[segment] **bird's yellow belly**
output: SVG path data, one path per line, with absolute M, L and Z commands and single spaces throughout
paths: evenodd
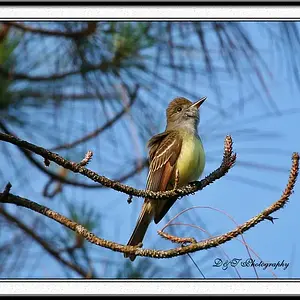
M 176 164 L 176 168 L 179 172 L 179 181 L 178 185 L 183 186 L 193 181 L 198 180 L 202 173 L 204 169 L 205 165 L 205 153 L 202 145 L 201 140 L 195 137 L 192 137 L 183 142 L 181 151 Z

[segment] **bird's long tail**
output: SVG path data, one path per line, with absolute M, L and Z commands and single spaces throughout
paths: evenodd
M 136 246 L 143 241 L 143 239 L 146 233 L 148 227 L 153 218 L 153 212 L 152 201 L 146 200 L 145 200 L 134 230 L 129 240 L 127 245 L 132 246 Z M 129 257 L 132 262 L 137 257 L 133 254 L 124 254 L 125 257 Z

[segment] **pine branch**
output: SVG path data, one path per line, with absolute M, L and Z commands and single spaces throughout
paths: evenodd
M 52 36 L 70 38 L 76 39 L 80 38 L 87 37 L 92 34 L 95 33 L 97 26 L 97 22 L 87 22 L 87 27 L 79 31 L 69 32 L 71 31 L 64 31 L 66 32 L 55 30 L 50 30 L 38 28 L 36 28 L 20 23 L 9 21 L 11 22 L 9 22 L 5 21 L 7 22 L 2 22 L 2 23 L 22 30 L 26 32 L 30 32 L 36 34 L 48 35 Z

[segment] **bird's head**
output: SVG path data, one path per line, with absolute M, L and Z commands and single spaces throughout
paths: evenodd
M 199 100 L 194 103 L 183 97 L 179 97 L 171 101 L 166 111 L 167 117 L 167 129 L 182 127 L 188 127 L 192 126 L 192 127 L 196 128 L 199 122 L 199 109 L 200 107 L 206 99 L 206 97 L 203 97 Z

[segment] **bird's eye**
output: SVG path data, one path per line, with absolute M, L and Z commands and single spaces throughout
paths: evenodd
M 182 111 L 182 107 L 178 107 L 177 109 L 177 113 L 178 112 Z

